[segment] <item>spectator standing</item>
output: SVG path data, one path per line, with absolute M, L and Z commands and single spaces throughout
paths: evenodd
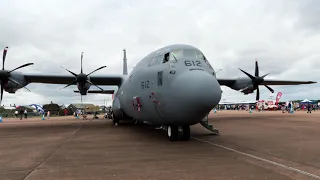
M 20 118 L 20 120 L 22 120 L 24 111 L 23 111 L 22 107 L 19 112 Z
M 17 118 L 19 113 L 18 110 L 15 110 L 15 117 Z
M 27 110 L 25 108 L 24 113 L 24 117 L 27 118 Z

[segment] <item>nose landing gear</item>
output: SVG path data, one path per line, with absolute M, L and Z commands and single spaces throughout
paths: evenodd
M 179 126 L 174 125 L 170 125 L 168 126 L 167 127 L 167 134 L 169 138 L 170 141 L 177 141 L 179 140 L 186 141 L 190 139 L 190 127 L 189 125 Z

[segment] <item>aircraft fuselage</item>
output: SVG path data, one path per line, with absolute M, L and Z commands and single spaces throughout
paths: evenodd
M 185 45 L 176 45 L 163 48 L 153 52 L 140 61 L 140 62 L 124 81 L 117 91 L 113 104 L 113 110 L 116 116 L 120 116 L 124 113 L 128 116 L 140 121 L 146 121 L 151 124 L 162 125 L 191 125 L 199 123 L 219 102 L 221 98 L 221 88 L 216 78 L 214 70 L 201 52 L 194 47 Z M 165 57 L 169 59 L 168 62 L 164 62 Z

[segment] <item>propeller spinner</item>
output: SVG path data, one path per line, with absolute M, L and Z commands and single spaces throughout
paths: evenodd
M 63 89 L 67 87 L 76 83 L 81 84 L 85 84 L 86 82 L 90 84 L 95 86 L 103 91 L 104 90 L 100 87 L 91 82 L 88 78 L 88 76 L 97 71 L 106 67 L 107 66 L 103 66 L 95 70 L 88 74 L 84 74 L 83 71 L 83 67 L 82 63 L 83 59 L 83 51 L 81 54 L 81 70 L 80 74 L 77 75 L 77 74 L 69 70 L 62 67 L 63 66 L 60 66 L 64 69 L 75 76 L 76 78 L 76 79 L 61 89 Z
M 250 74 L 239 68 L 239 70 L 240 70 L 248 76 L 252 81 L 253 87 L 257 90 L 256 99 L 258 102 L 260 95 L 259 89 L 259 85 L 261 85 L 263 83 L 264 79 L 269 73 L 266 74 L 260 77 L 259 74 L 259 70 L 258 63 L 256 60 L 255 65 L 255 76 L 253 76 Z M 264 85 L 267 89 L 273 93 L 274 93 L 274 90 L 270 87 L 266 85 Z
M 15 71 L 21 68 L 35 64 L 33 63 L 28 63 L 20 66 L 14 69 L 9 71 L 4 69 L 5 65 L 5 62 L 8 49 L 8 47 L 5 47 L 3 51 L 3 60 L 2 65 L 3 63 L 2 70 L 0 70 L 1 89 L 0 102 L 1 104 L 3 96 L 3 91 L 5 87 L 8 83 L 8 81 L 15 83 L 31 92 L 28 88 L 25 87 L 21 84 L 12 78 L 11 77 L 11 72 Z

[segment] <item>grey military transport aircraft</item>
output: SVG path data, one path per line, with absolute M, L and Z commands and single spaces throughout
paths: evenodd
M 164 47 L 154 51 L 142 59 L 135 67 L 128 76 L 127 67 L 126 51 L 124 49 L 123 75 L 88 76 L 92 73 L 105 67 L 105 65 L 88 74 L 84 74 L 82 68 L 82 53 L 81 56 L 81 71 L 79 75 L 68 70 L 72 75 L 29 74 L 18 72 L 15 70 L 34 64 L 30 63 L 26 64 L 12 70 L 4 70 L 4 64 L 8 48 L 6 47 L 3 54 L 3 67 L 0 71 L 1 89 L 1 101 L 3 94 L 3 90 L 9 93 L 15 93 L 18 89 L 23 88 L 30 83 L 68 84 L 67 85 L 77 84 L 80 95 L 86 95 L 91 85 L 97 86 L 104 94 L 109 93 L 97 85 L 115 86 L 119 87 L 114 98 L 112 107 L 113 111 L 113 124 L 117 126 L 120 120 L 132 119 L 136 121 L 161 126 L 165 129 L 170 140 L 188 140 L 190 137 L 190 126 L 199 123 L 218 135 L 218 130 L 209 125 L 207 121 L 203 121 L 209 113 L 220 101 L 222 92 L 220 86 L 226 86 L 246 94 L 252 93 L 257 89 L 257 101 L 259 98 L 259 85 L 263 85 L 273 92 L 273 90 L 267 85 L 293 85 L 317 83 L 310 81 L 290 81 L 270 80 L 264 79 L 267 74 L 259 77 L 259 72 L 258 63 L 256 62 L 255 72 L 254 76 L 240 69 L 244 73 L 249 77 L 242 78 L 220 79 L 216 77 L 216 73 L 205 56 L 198 48 L 189 45 L 177 44 Z M 94 93 L 99 93 L 99 91 L 90 91 Z

